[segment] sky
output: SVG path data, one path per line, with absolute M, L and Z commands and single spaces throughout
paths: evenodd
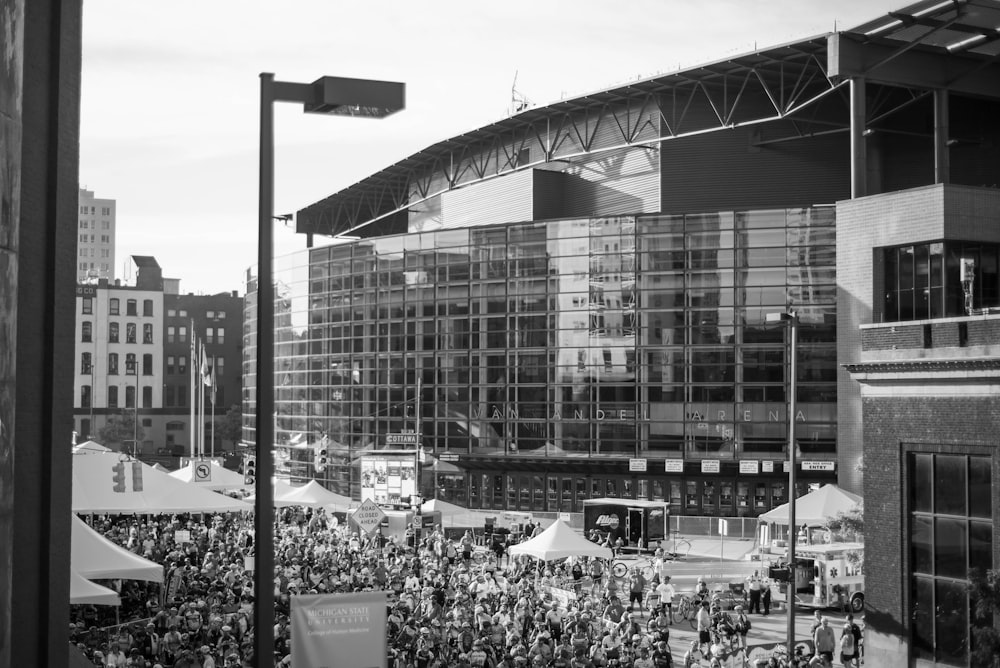
M 123 266 L 130 255 L 155 255 L 166 277 L 180 278 L 182 293 L 245 292 L 246 269 L 256 264 L 259 113 L 259 74 L 271 71 L 279 81 L 310 82 L 324 75 L 405 82 L 407 109 L 380 121 L 305 114 L 300 106 L 278 103 L 275 109 L 275 214 L 293 213 L 435 143 L 507 117 L 513 88 L 538 106 L 616 85 L 859 24 L 909 4 L 901 0 L 618 0 L 508 0 L 491 2 L 454 0 L 84 0 L 80 186 L 117 203 L 117 277 L 124 278 Z M 305 248 L 305 237 L 279 222 L 275 231 L 275 254 L 281 256 Z

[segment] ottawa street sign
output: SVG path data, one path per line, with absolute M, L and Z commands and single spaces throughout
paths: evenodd
M 355 523 L 367 533 L 371 534 L 374 530 L 378 528 L 383 519 L 387 516 L 380 507 L 371 499 L 366 499 L 351 516 Z
M 386 435 L 386 445 L 418 445 L 418 435 L 415 433 L 391 433 Z

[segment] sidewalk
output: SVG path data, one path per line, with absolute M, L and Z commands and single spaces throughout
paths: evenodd
M 754 551 L 754 541 L 746 539 L 734 539 L 726 538 L 722 540 L 718 537 L 694 536 L 678 536 L 678 540 L 682 538 L 690 542 L 691 546 L 688 557 L 695 557 L 730 560 L 747 560 L 749 554 Z M 668 541 L 667 546 L 672 544 Z

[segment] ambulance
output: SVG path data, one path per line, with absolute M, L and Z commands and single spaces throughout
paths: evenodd
M 864 607 L 864 578 L 862 570 L 864 547 L 863 543 L 851 542 L 833 542 L 835 543 L 797 545 L 795 557 L 794 593 L 799 604 L 808 607 L 821 608 L 834 607 L 842 609 L 848 605 L 853 612 L 861 612 Z

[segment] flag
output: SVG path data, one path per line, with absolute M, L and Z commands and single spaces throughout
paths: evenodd
M 215 399 L 217 384 L 216 372 L 215 367 L 216 365 L 213 360 L 211 371 L 210 385 L 211 387 L 211 393 L 210 397 L 214 409 L 215 403 Z
M 208 362 L 203 341 L 201 344 L 201 361 L 200 368 L 203 384 L 207 386 L 212 386 L 212 377 L 210 373 Z

